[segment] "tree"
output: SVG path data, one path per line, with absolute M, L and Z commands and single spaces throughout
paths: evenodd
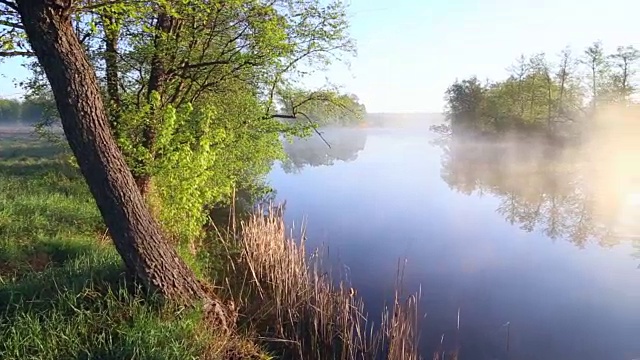
M 9 99 L 0 99 L 0 123 L 4 124 L 13 123 L 18 123 L 21 118 L 22 103 L 17 100 Z
M 48 99 L 40 97 L 34 97 L 30 96 L 23 100 L 9 99 L 0 99 L 0 123 L 25 124 L 34 124 L 40 121 L 47 115 L 49 106 L 52 104 Z
M 585 50 L 581 63 L 585 65 L 588 69 L 590 84 L 591 102 L 591 106 L 594 111 L 599 103 L 605 101 L 608 94 L 609 89 L 606 82 L 607 78 L 608 68 L 607 59 L 600 41 L 594 43 Z
M 218 312 L 222 311 L 219 303 L 201 287 L 194 274 L 165 240 L 157 223 L 152 217 L 119 149 L 109 129 L 109 122 L 96 75 L 74 30 L 71 20 L 72 3 L 53 0 L 19 0 L 15 3 L 3 1 L 5 13 L 14 11 L 18 14 L 32 50 L 42 67 L 51 86 L 62 122 L 65 135 L 116 246 L 127 267 L 149 290 L 157 291 L 169 299 L 190 303 L 196 300 L 204 300 L 209 306 L 213 305 Z
M 546 91 L 547 122 L 547 128 L 550 130 L 552 126 L 552 122 L 556 105 L 555 106 L 556 101 L 555 94 L 556 87 L 551 74 L 551 66 L 546 59 L 545 54 L 541 53 L 537 59 L 537 67 L 543 79 L 545 85 Z
M 445 93 L 446 109 L 447 115 L 451 122 L 453 132 L 458 128 L 472 125 L 480 118 L 483 107 L 485 88 L 475 76 L 468 79 L 457 81 L 448 88 Z
M 556 114 L 557 112 L 559 118 L 569 119 L 573 118 L 572 113 L 581 106 L 580 102 L 582 97 L 580 89 L 579 79 L 576 68 L 577 63 L 569 47 L 565 47 L 560 53 L 559 58 L 559 64 L 555 76 L 555 80 L 559 87 Z
M 514 64 L 508 68 L 510 75 L 506 80 L 481 83 L 474 77 L 463 81 L 456 80 L 445 92 L 446 109 L 452 128 L 464 123 L 470 128 L 484 132 L 501 132 L 517 130 L 546 130 L 549 135 L 567 131 L 572 132 L 579 130 L 578 120 L 592 118 L 598 105 L 616 102 L 630 105 L 635 88 L 633 81 L 636 74 L 635 64 L 640 58 L 640 52 L 631 47 L 619 47 L 617 53 L 607 56 L 604 52 L 600 41 L 587 48 L 582 59 L 576 60 L 568 47 L 562 50 L 555 64 L 549 61 L 543 53 L 527 57 L 522 54 Z M 587 73 L 582 78 L 577 67 L 579 63 L 587 67 Z M 588 79 L 588 97 L 582 84 L 586 82 L 584 78 Z M 591 111 L 587 114 L 587 103 Z M 444 129 L 447 133 L 451 129 Z
M 517 83 L 516 91 L 512 92 L 512 102 L 519 104 L 519 109 L 518 116 L 520 117 L 524 116 L 525 109 L 524 92 L 524 81 L 530 70 L 530 61 L 526 58 L 524 54 L 521 54 L 514 65 L 512 65 L 507 69 L 510 71 L 512 79 L 514 79 Z
M 528 103 L 529 112 L 525 118 L 527 123 L 532 124 L 546 120 L 547 127 L 550 128 L 551 124 L 553 103 L 554 87 L 550 74 L 550 66 L 547 61 L 544 53 L 534 55 L 530 59 L 530 72 L 526 79 L 529 90 L 529 105 Z
M 613 60 L 613 64 L 615 71 L 612 75 L 613 86 L 617 101 L 627 104 L 631 95 L 635 88 L 632 82 L 637 71 L 635 68 L 635 64 L 640 58 L 640 52 L 632 46 L 619 46 L 616 53 L 608 56 Z
M 170 2 L 159 0 L 147 2 L 128 1 L 96 3 L 91 1 L 79 1 L 74 8 L 74 28 L 96 72 L 110 122 L 110 128 L 146 201 L 153 204 L 153 210 L 170 238 L 181 244 L 202 235 L 209 204 L 227 202 L 242 187 L 259 188 L 271 162 L 283 156 L 279 135 L 308 135 L 316 125 L 298 113 L 276 113 L 276 104 L 281 104 L 280 93 L 302 77 L 346 56 L 354 54 L 355 48 L 347 32 L 348 25 L 344 3 L 340 0 L 325 1 L 315 0 L 263 0 Z M 303 102 L 307 109 L 323 106 L 325 98 L 340 100 L 329 104 L 337 108 L 328 112 L 347 114 L 340 109 L 342 96 L 329 86 L 321 89 L 302 89 L 295 101 Z M 50 93 L 46 78 L 37 63 L 31 66 L 33 76 L 26 89 L 36 97 Z M 6 38 L 20 54 L 31 54 L 30 49 L 19 42 L 20 36 Z M 4 20 L 14 21 L 9 8 Z
M 512 75 L 507 80 L 482 84 L 474 77 L 461 81 L 457 81 L 447 89 L 446 96 L 448 116 L 454 129 L 462 126 L 483 132 L 498 132 L 528 128 L 550 128 L 552 123 L 556 119 L 555 106 L 557 101 L 558 87 L 551 75 L 551 68 L 542 54 L 529 59 L 527 67 L 527 74 L 520 79 Z
M 22 122 L 29 124 L 35 124 L 43 120 L 48 114 L 50 107 L 55 106 L 51 100 L 46 98 L 29 96 L 22 103 L 22 109 L 21 118 Z
M 325 4 L 317 0 L 242 1 L 222 2 L 194 1 L 168 4 L 151 2 L 151 6 L 131 2 L 127 11 L 114 11 L 113 7 L 97 10 L 102 19 L 105 55 L 104 59 L 107 94 L 113 107 L 112 123 L 120 125 L 128 114 L 146 113 L 150 121 L 141 121 L 134 127 L 126 120 L 126 129 L 114 131 L 124 136 L 128 142 L 127 158 L 143 194 L 150 193 L 152 180 L 156 175 L 158 165 L 166 162 L 167 149 L 160 149 L 158 142 L 166 114 L 190 106 L 196 110 L 232 92 L 241 91 L 240 96 L 259 98 L 255 105 L 263 109 L 263 114 L 253 119 L 243 119 L 254 127 L 276 128 L 272 122 L 272 105 L 278 89 L 301 73 L 301 64 L 307 69 L 324 66 L 340 54 L 353 52 L 353 44 L 346 34 L 347 25 L 344 7 L 341 1 L 332 1 Z M 131 79 L 123 92 L 114 85 L 124 79 Z
M 251 184 L 265 174 L 272 160 L 281 156 L 280 134 L 306 133 L 313 126 L 283 123 L 280 119 L 298 115 L 275 113 L 273 106 L 279 89 L 288 88 L 296 78 L 354 51 L 353 42 L 348 38 L 345 8 L 341 1 L 323 2 L 316 0 L 239 1 L 137 2 L 132 1 L 108 2 L 79 1 L 73 5 L 61 0 L 0 1 L 0 23 L 6 51 L 0 55 L 35 56 L 37 61 L 31 64 L 34 77 L 27 83 L 34 98 L 54 99 L 68 141 L 127 268 L 139 277 L 148 288 L 158 290 L 169 298 L 197 298 L 205 295 L 168 240 L 194 237 L 201 234 L 208 205 L 228 199 L 237 187 Z M 321 101 L 314 90 L 304 92 L 309 99 L 298 98 L 308 106 Z M 162 227 L 158 226 L 148 207 L 151 202 Z M 330 95 L 338 99 L 343 95 Z

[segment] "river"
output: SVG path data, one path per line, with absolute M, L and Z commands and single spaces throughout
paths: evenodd
M 275 165 L 268 178 L 280 201 L 286 201 L 286 221 L 297 228 L 304 219 L 309 247 L 327 246 L 331 258 L 338 264 L 366 303 L 370 313 L 379 312 L 384 301 L 391 299 L 399 259 L 405 260 L 404 290 L 411 292 L 421 288 L 421 348 L 424 358 L 430 359 L 444 337 L 443 350 L 460 349 L 460 359 L 613 359 L 628 360 L 640 358 L 640 226 L 640 187 L 633 189 L 638 177 L 621 175 L 612 180 L 615 162 L 605 158 L 603 176 L 589 173 L 593 155 L 567 156 L 568 152 L 520 142 L 486 144 L 463 138 L 443 146 L 432 143 L 437 138 L 425 124 L 324 131 L 331 149 L 317 136 L 286 145 L 292 160 Z

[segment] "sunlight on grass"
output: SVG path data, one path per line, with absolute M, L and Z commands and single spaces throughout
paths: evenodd
M 253 345 L 228 335 L 220 336 L 207 329 L 199 311 L 174 309 L 156 304 L 127 281 L 121 259 L 109 242 L 100 241 L 105 229 L 95 204 L 82 178 L 77 171 L 63 161 L 64 149 L 41 142 L 26 136 L 0 140 L 0 310 L 0 359 L 7 359 L 202 359 L 227 359 L 244 347 L 250 352 L 257 353 Z

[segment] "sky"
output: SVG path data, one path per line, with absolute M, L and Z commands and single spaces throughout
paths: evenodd
M 520 54 L 547 53 L 551 61 L 566 45 L 571 46 L 576 54 L 595 41 L 601 40 L 606 50 L 613 51 L 618 45 L 633 45 L 640 48 L 640 26 L 637 19 L 640 12 L 640 1 L 635 0 L 351 0 L 349 11 L 351 34 L 358 44 L 358 56 L 350 60 L 350 67 L 335 65 L 325 74 L 318 74 L 307 79 L 305 85 L 311 87 L 324 85 L 325 78 L 358 96 L 370 112 L 441 112 L 444 106 L 443 93 L 453 81 L 475 75 L 482 79 L 498 80 L 507 76 L 507 69 Z M 0 64 L 0 97 L 17 97 L 21 92 L 14 82 L 25 78 L 28 73 L 21 67 L 19 59 L 9 59 Z

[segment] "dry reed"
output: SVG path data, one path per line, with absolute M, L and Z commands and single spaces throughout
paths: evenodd
M 234 273 L 245 274 L 238 288 L 231 290 L 232 285 L 228 283 L 231 293 L 235 294 L 242 313 L 250 318 L 245 319 L 271 348 L 288 358 L 307 359 L 335 359 L 340 360 L 371 359 L 418 360 L 418 307 L 420 292 L 403 299 L 401 287 L 403 272 L 399 263 L 394 303 L 383 311 L 380 323 L 375 326 L 365 316 L 363 300 L 344 282 L 333 281 L 329 271 L 325 271 L 322 253 L 317 250 L 309 255 L 305 252 L 304 233 L 297 242 L 286 229 L 281 207 L 266 207 L 240 223 L 240 233 L 236 238 L 241 249 L 241 256 L 234 261 Z

